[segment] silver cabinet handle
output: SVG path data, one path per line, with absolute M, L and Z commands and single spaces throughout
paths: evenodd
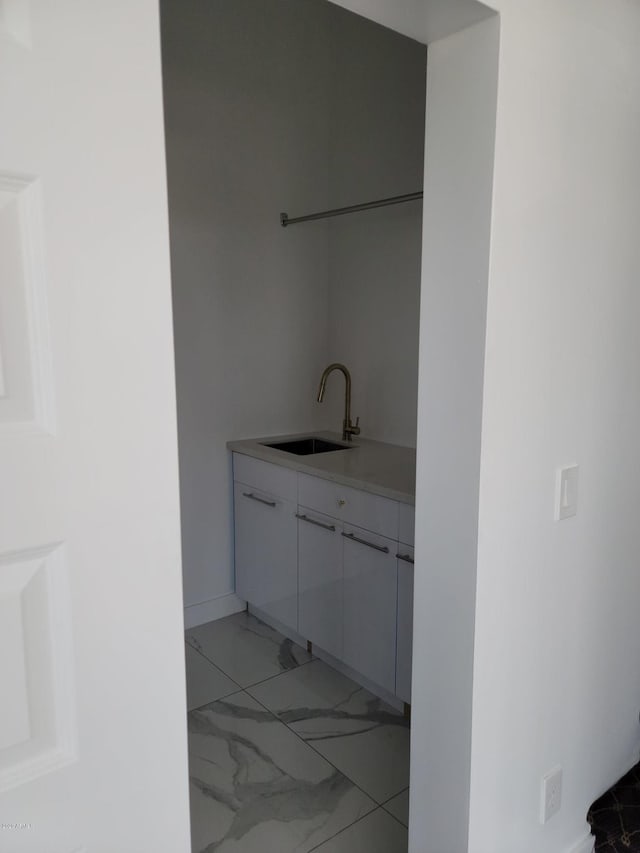
M 414 558 L 407 554 L 396 553 L 396 558 L 403 561 L 404 561 L 412 565 L 414 565 Z
M 246 493 L 242 492 L 243 496 L 273 508 L 277 507 L 277 502 L 268 500 L 255 495 L 254 493 Z
M 381 546 L 355 536 L 354 534 L 342 532 L 342 536 L 360 544 L 367 546 L 380 552 L 388 554 L 390 549 L 386 546 Z
M 334 533 L 336 530 L 335 526 L 323 523 L 313 519 L 303 514 L 296 513 L 296 518 Z

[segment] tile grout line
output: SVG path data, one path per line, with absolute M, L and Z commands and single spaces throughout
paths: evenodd
M 187 708 L 187 714 L 207 708 L 208 706 L 224 700 L 240 692 L 246 692 L 243 688 L 239 687 L 230 692 L 211 700 L 210 701 L 192 708 Z
M 321 850 L 322 846 L 326 844 L 365 819 L 372 816 L 377 811 L 385 811 L 382 806 L 378 805 L 377 807 L 358 818 L 347 826 L 339 830 L 331 836 L 306 852 L 309 853 L 313 853 L 316 851 Z
M 204 654 L 204 652 L 189 643 L 185 640 L 185 645 L 186 645 L 199 655 L 211 665 L 218 670 L 227 678 L 240 687 L 242 687 L 234 679 L 217 664 Z M 185 661 L 185 670 L 186 668 L 186 659 Z
M 375 804 L 374 808 L 361 817 L 371 813 L 382 806 L 375 798 L 364 789 L 342 770 L 321 753 L 285 722 L 279 718 L 276 714 L 257 698 L 248 693 L 248 695 L 269 712 L 276 720 L 293 734 L 306 746 L 310 749 L 331 767 L 345 778 L 356 788 Z M 359 817 L 354 823 L 361 819 Z
M 238 694 L 242 694 L 257 703 L 269 714 L 271 718 L 293 734 L 298 740 L 313 752 L 331 768 L 349 781 L 352 786 L 363 794 L 372 805 L 365 813 L 310 849 L 308 853 L 319 850 L 323 845 L 327 843 L 366 818 L 381 810 L 407 831 L 408 827 L 384 807 L 388 803 L 407 790 L 408 786 L 404 788 L 382 802 L 380 802 L 357 783 L 345 772 L 336 766 L 324 755 L 262 702 L 248 691 L 253 688 L 307 665 L 319 659 L 314 656 L 294 667 L 282 671 L 245 687 L 239 684 L 215 662 L 211 660 L 202 652 L 189 644 L 196 652 L 237 686 L 238 688 L 196 708 L 190 709 L 188 713 L 196 711 Z
M 187 645 L 199 654 L 208 662 L 233 682 L 238 685 L 239 689 L 246 689 L 257 686 L 280 676 L 286 673 L 294 671 L 311 663 L 320 659 L 312 656 L 310 660 L 304 661 L 291 668 L 285 669 L 257 681 L 244 686 L 238 682 L 230 675 L 217 663 L 210 658 L 202 651 L 193 646 L 185 640 L 186 645 Z
M 375 804 L 375 808 L 366 814 L 370 814 L 378 808 L 383 808 L 386 803 L 403 793 L 409 787 L 406 787 L 395 793 L 382 802 L 380 802 L 352 779 L 349 775 L 339 768 L 288 724 L 256 697 L 249 693 L 249 690 L 281 676 L 287 673 L 292 672 L 315 661 L 320 659 L 312 655 L 310 659 L 301 663 L 296 666 L 289 669 L 284 669 L 273 675 L 245 686 L 238 685 L 239 689 L 199 707 L 202 708 L 217 701 L 227 698 L 239 692 L 243 692 L 255 701 L 269 713 L 280 723 L 291 732 L 303 743 L 322 759 L 337 772 L 349 780 L 350 783 L 359 790 Z M 204 653 L 197 649 L 194 649 L 235 684 L 239 684 L 216 663 L 210 660 Z M 386 809 L 384 809 L 385 813 L 389 815 L 402 826 L 405 825 Z M 293 643 L 294 641 L 284 637 Z
M 185 645 L 187 646 L 207 661 L 211 665 L 220 671 L 224 675 L 228 678 L 236 683 L 232 678 L 213 661 L 207 656 L 201 648 L 198 648 L 190 643 L 185 637 Z
M 408 790 L 410 786 L 406 786 L 389 797 L 382 802 L 380 802 L 357 783 L 344 771 L 339 768 L 328 758 L 324 755 L 311 743 L 303 737 L 288 723 L 282 720 L 278 715 L 252 694 L 248 692 L 251 688 L 246 688 L 249 695 L 263 707 L 271 713 L 290 731 L 338 772 L 346 778 L 363 793 L 376 804 L 376 807 L 382 807 L 391 800 Z M 268 681 L 280 676 L 273 676 L 264 681 Z M 265 682 L 260 682 L 250 687 L 254 687 Z M 284 671 L 281 675 L 296 669 Z M 386 812 L 392 817 L 397 820 L 390 812 Z M 301 722 L 300 719 L 295 722 Z M 311 663 L 312 661 L 306 662 Z
M 391 797 L 382 804 L 378 804 L 376 808 L 366 813 L 348 825 L 320 843 L 320 844 L 310 849 L 307 853 L 312 853 L 321 849 L 327 843 L 358 823 L 371 816 L 377 811 L 382 811 L 394 820 L 408 832 L 408 827 L 394 815 L 388 811 L 385 807 L 389 802 L 410 789 L 410 785 Z
M 378 807 L 383 810 L 386 814 L 401 826 L 408 832 L 408 825 L 404 824 L 398 817 L 387 810 L 384 806 Z
M 366 818 L 381 810 L 394 819 L 402 826 L 406 829 L 404 825 L 387 812 L 376 800 L 329 760 L 308 743 L 296 732 L 280 719 L 275 713 L 246 690 L 242 688 L 241 689 L 227 696 L 228 697 L 241 693 L 261 706 L 273 719 L 273 721 L 281 725 L 293 734 L 307 747 L 323 760 L 338 773 L 343 776 L 373 804 L 373 807 L 350 823 L 340 829 L 332 835 L 324 839 L 317 845 L 309 849 L 306 853 L 312 853 L 345 831 Z
M 381 804 L 383 807 L 389 803 L 390 801 L 410 790 L 410 785 L 407 785 L 407 786 L 390 797 L 382 803 Z
M 306 665 L 318 659 L 312 654 L 308 652 L 298 643 L 270 626 L 251 613 L 247 609 L 239 614 L 233 614 L 220 620 L 214 620 L 203 625 L 211 624 L 228 619 L 230 620 L 239 615 L 245 614 L 254 619 L 262 625 L 281 636 L 284 641 L 288 641 L 299 648 L 304 653 L 310 655 L 310 659 L 297 664 L 296 666 L 288 669 L 283 669 L 279 672 L 258 681 L 245 686 L 241 685 L 218 664 L 206 655 L 202 648 L 197 648 L 190 643 L 187 637 L 188 633 L 203 626 L 198 625 L 184 631 L 184 640 L 186 645 L 188 645 L 229 678 L 242 689 L 255 686 L 285 673 Z M 275 641 L 255 632 L 250 632 L 271 644 L 276 645 Z M 278 648 L 283 644 L 280 641 Z M 196 642 L 200 645 L 199 641 L 196 638 Z
M 189 644 L 185 641 L 185 645 L 189 645 L 190 648 L 216 669 L 226 678 L 234 684 L 236 688 L 229 692 L 215 698 L 201 705 L 191 708 L 187 707 L 187 714 L 200 709 L 206 706 L 236 693 L 243 688 L 233 679 L 199 650 Z M 187 664 L 185 658 L 185 682 L 188 683 L 187 670 Z
M 312 658 L 311 660 L 305 661 L 297 665 L 297 666 L 282 670 L 278 673 L 267 677 L 256 682 L 253 682 L 242 689 L 248 689 L 256 687 L 281 676 L 290 672 L 293 672 L 314 662 L 318 658 Z

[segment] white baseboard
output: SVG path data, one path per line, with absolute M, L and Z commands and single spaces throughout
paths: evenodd
M 572 847 L 568 853 L 593 853 L 594 849 L 595 841 L 594 837 L 591 833 L 590 827 L 587 824 L 585 835 L 579 843 Z
M 246 603 L 234 593 L 230 593 L 207 601 L 191 605 L 184 608 L 184 624 L 185 630 L 239 612 L 245 609 Z

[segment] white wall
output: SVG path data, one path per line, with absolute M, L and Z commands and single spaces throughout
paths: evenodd
M 235 0 L 162 2 L 163 50 L 180 450 L 185 604 L 192 605 L 225 596 L 233 591 L 230 461 L 225 442 L 230 439 L 313 429 L 329 414 L 315 403 L 318 379 L 327 360 L 327 229 L 324 223 L 294 232 L 280 227 L 279 214 L 321 208 L 327 203 L 328 88 L 327 7 L 313 3 Z M 197 611 L 205 621 L 215 615 L 218 602 Z
M 305 214 L 338 204 L 415 190 L 421 186 L 424 100 L 424 47 L 328 4 L 311 0 L 214 0 L 208 2 L 165 0 L 161 3 L 180 449 L 185 604 L 188 624 L 208 620 L 233 608 L 231 475 L 227 439 L 324 428 L 341 429 L 344 383 L 332 376 L 324 405 L 315 402 L 321 371 L 332 360 L 344 360 L 354 373 L 354 414 L 361 416 L 364 436 L 415 445 L 420 237 L 420 205 L 362 215 L 368 219 L 334 227 L 323 221 L 281 228 L 278 213 Z
M 420 367 L 414 639 L 413 683 L 410 850 L 414 853 L 460 853 L 467 850 L 470 795 L 471 737 L 479 478 L 484 354 L 498 58 L 499 25 L 496 17 L 429 46 L 428 61 Z
M 567 851 L 586 833 L 585 816 L 589 804 L 639 758 L 640 628 L 640 538 L 638 485 L 640 472 L 640 334 L 639 160 L 640 140 L 640 6 L 622 0 L 519 3 L 501 2 L 502 29 L 483 424 L 474 686 L 470 850 L 480 853 Z M 578 516 L 559 523 L 553 521 L 556 468 L 576 462 L 581 466 Z M 547 824 L 538 824 L 539 778 L 558 763 L 564 768 L 562 811 Z
M 412 203 L 331 219 L 329 234 L 329 349 L 331 359 L 347 364 L 353 376 L 352 415 L 360 416 L 363 434 L 371 438 L 415 447 L 418 373 L 418 342 L 422 204 Z M 353 14 L 335 8 L 332 23 L 332 60 L 329 171 L 331 206 L 340 206 L 422 190 L 423 177 L 426 47 Z M 342 387 L 327 392 L 335 423 L 340 424 Z

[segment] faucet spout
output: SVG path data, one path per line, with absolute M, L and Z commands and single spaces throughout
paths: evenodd
M 359 418 L 356 419 L 356 425 L 352 424 L 351 419 L 351 376 L 349 371 L 346 366 L 340 363 L 331 363 L 323 372 L 320 383 L 317 400 L 320 404 L 323 401 L 325 392 L 327 379 L 331 372 L 338 370 L 342 372 L 345 378 L 345 405 L 342 438 L 344 440 L 351 441 L 353 435 L 360 435 Z

